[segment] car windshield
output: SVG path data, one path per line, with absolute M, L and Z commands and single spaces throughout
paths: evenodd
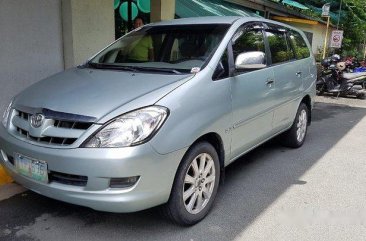
M 88 62 L 89 67 L 96 68 L 103 68 L 133 71 L 166 72 L 174 74 L 189 73 L 203 68 L 208 61 L 223 38 L 230 25 L 225 24 L 205 24 L 203 25 L 195 24 L 193 25 L 177 25 L 155 26 L 147 26 L 133 31 L 119 39 Z

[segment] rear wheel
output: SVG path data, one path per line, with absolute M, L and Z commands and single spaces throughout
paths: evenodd
M 309 111 L 307 106 L 303 103 L 301 103 L 299 107 L 294 121 L 293 124 L 290 129 L 285 132 L 280 136 L 282 144 L 288 147 L 296 148 L 301 147 L 305 140 L 306 134 L 307 133 L 308 121 Z
M 175 223 L 186 226 L 195 224 L 204 218 L 208 213 L 212 206 L 217 193 L 220 176 L 220 168 L 218 155 L 214 147 L 210 144 L 206 142 L 201 142 L 194 145 L 187 153 L 183 159 L 178 169 L 173 186 L 170 198 L 168 202 L 163 208 L 165 215 Z

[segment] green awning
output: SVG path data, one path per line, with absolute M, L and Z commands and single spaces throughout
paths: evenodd
M 309 8 L 302 4 L 295 1 L 289 0 L 283 0 L 282 3 L 285 4 L 301 9 L 305 10 L 308 9 L 309 9 Z
M 239 5 L 230 3 L 223 0 L 176 0 L 176 15 L 180 18 L 194 17 L 205 16 L 236 16 L 255 17 L 259 17 L 261 16 L 246 9 Z

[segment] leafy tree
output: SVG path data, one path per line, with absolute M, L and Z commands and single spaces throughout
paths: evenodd
M 351 55 L 359 57 L 363 57 L 363 49 L 365 41 L 366 35 L 366 7 L 365 0 L 342 0 L 341 12 L 339 12 L 341 0 L 296 0 L 300 3 L 309 7 L 309 9 L 307 10 L 292 9 L 297 10 L 306 15 L 312 17 L 316 19 L 321 19 L 321 9 L 324 4 L 330 3 L 331 17 L 331 21 L 333 25 L 337 25 L 339 16 L 340 16 L 339 23 L 339 29 L 344 30 L 344 37 L 343 41 L 342 48 L 339 52 L 344 56 Z M 282 2 L 280 1 L 274 1 L 277 2 Z

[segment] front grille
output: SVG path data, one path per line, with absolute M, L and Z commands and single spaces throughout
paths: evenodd
M 29 114 L 21 111 L 20 112 L 19 110 L 17 115 L 21 118 L 28 121 L 30 116 Z
M 18 127 L 17 126 L 17 131 L 19 135 L 23 137 L 33 141 L 36 142 L 47 144 L 66 145 L 70 145 L 74 143 L 77 139 L 78 138 L 69 138 L 51 137 L 35 137 L 30 135 L 29 132 Z
M 14 134 L 27 139 L 31 141 L 49 145 L 53 145 L 64 146 L 73 144 L 79 137 L 83 133 L 80 131 L 84 131 L 90 128 L 94 124 L 91 122 L 83 122 L 71 120 L 60 119 L 53 117 L 46 117 L 47 122 L 47 130 L 40 136 L 35 136 L 31 134 L 29 122 L 33 114 L 18 110 L 16 110 L 15 115 L 12 122 L 14 126 L 16 131 Z M 69 114 L 72 118 L 77 115 Z M 61 113 L 64 115 L 66 113 Z
M 51 171 L 49 174 L 49 178 L 50 182 L 55 182 L 67 185 L 80 186 L 86 186 L 88 179 L 88 177 L 86 176 L 75 175 L 62 173 L 58 172 Z
M 93 124 L 91 123 L 75 122 L 69 121 L 55 120 L 54 125 L 55 127 L 60 128 L 75 129 L 86 130 Z

